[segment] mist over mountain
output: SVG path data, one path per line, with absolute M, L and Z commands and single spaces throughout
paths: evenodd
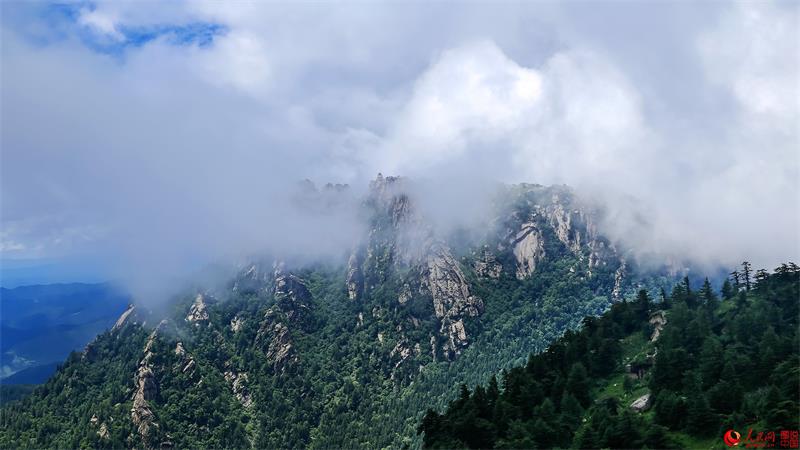
M 347 205 L 311 216 L 297 209 L 290 193 L 298 180 L 349 184 L 358 198 L 376 173 L 402 175 L 429 183 L 419 201 L 441 227 L 450 229 L 478 224 L 489 209 L 486 186 L 520 183 L 567 184 L 609 210 L 603 231 L 614 241 L 624 237 L 642 263 L 672 260 L 709 267 L 735 264 L 745 257 L 766 268 L 798 255 L 798 104 L 797 70 L 797 39 L 793 38 L 798 8 L 786 3 L 623 6 L 613 4 L 601 15 L 575 5 L 468 6 L 455 16 L 442 4 L 423 14 L 411 5 L 320 7 L 251 5 L 232 10 L 209 4 L 177 3 L 168 8 L 133 7 L 117 2 L 95 2 L 83 5 L 3 5 L 2 87 L 2 250 L 4 259 L 69 258 L 77 265 L 105 268 L 110 278 L 124 278 L 140 298 L 162 297 L 174 280 L 211 262 L 231 263 L 250 253 L 295 251 L 311 260 L 344 251 L 363 225 Z M 624 29 L 639 36 L 633 41 L 607 30 Z M 297 30 L 317 29 L 298 40 Z M 753 238 L 757 233 L 774 237 L 766 241 Z M 411 39 L 408 29 L 422 30 Z
M 793 2 L 659 2 L 359 3 L 227 3 L 177 0 L 166 3 L 93 0 L 78 2 L 0 2 L 0 268 L 3 374 L 31 380 L 58 366 L 40 386 L 0 389 L 0 448 L 254 448 L 593 447 L 706 448 L 731 442 L 743 428 L 796 430 L 800 371 L 796 330 L 800 237 L 800 8 Z M 7 288 L 23 283 L 107 281 L 73 303 L 47 293 L 82 285 Z
M 498 188 L 493 197 L 493 214 L 482 231 L 441 233 L 414 199 L 414 183 L 406 178 L 378 175 L 357 205 L 365 227 L 343 255 L 322 260 L 262 254 L 255 256 L 226 279 L 212 283 L 210 277 L 161 302 L 134 301 L 109 330 L 101 334 L 82 351 L 73 353 L 50 380 L 23 400 L 11 404 L 5 412 L 9 424 L 24 421 L 32 409 L 58 403 L 65 405 L 48 421 L 29 420 L 30 427 L 10 426 L 0 436 L 3 446 L 17 446 L 33 432 L 38 446 L 116 445 L 153 447 L 174 445 L 182 447 L 232 445 L 259 448 L 321 446 L 383 446 L 419 442 L 413 431 L 424 407 L 441 405 L 451 397 L 450 384 L 459 380 L 474 382 L 525 358 L 530 349 L 540 349 L 566 330 L 578 326 L 585 315 L 596 315 L 643 283 L 653 289 L 673 283 L 670 274 L 639 273 L 596 227 L 603 213 L 563 186 L 519 185 Z M 303 182 L 295 201 L 321 214 L 351 197 L 347 187 L 330 185 L 320 189 Z M 347 432 L 332 433 L 343 420 L 351 424 Z M 218 417 L 199 430 L 189 424 L 206 422 L 209 417 Z M 38 433 L 39 426 L 55 427 L 45 434 Z

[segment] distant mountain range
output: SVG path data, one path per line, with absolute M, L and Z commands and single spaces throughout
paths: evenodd
M 0 287 L 0 384 L 21 384 L 42 383 L 55 371 L 57 364 L 63 361 L 71 350 L 83 349 L 100 331 L 108 328 L 125 308 L 131 298 L 110 284 L 91 284 L 73 283 L 69 284 L 58 284 L 23 286 L 10 289 Z

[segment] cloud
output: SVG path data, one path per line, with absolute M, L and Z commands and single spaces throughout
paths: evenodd
M 699 37 L 698 46 L 709 79 L 729 90 L 737 102 L 741 105 L 745 120 L 761 120 L 772 125 L 783 127 L 785 131 L 796 131 L 798 106 L 800 95 L 797 76 L 798 70 L 798 35 L 796 11 L 784 11 L 781 5 L 766 3 L 737 3 L 732 10 L 723 15 L 713 27 Z
M 116 41 L 121 41 L 125 39 L 124 34 L 118 31 L 115 24 L 116 20 L 114 17 L 97 10 L 83 9 L 78 16 L 78 22 L 80 25 L 88 27 Z
M 445 227 L 472 223 L 486 211 L 486 191 L 496 182 L 566 183 L 606 203 L 612 215 L 606 231 L 653 258 L 687 256 L 696 262 L 731 264 L 748 257 L 765 266 L 798 256 L 798 115 L 797 100 L 797 8 L 790 5 L 659 5 L 655 11 L 609 4 L 601 15 L 596 8 L 540 4 L 466 5 L 455 14 L 449 5 L 437 4 L 424 11 L 413 5 L 290 5 L 251 3 L 224 8 L 213 2 L 173 2 L 157 9 L 127 2 L 103 2 L 52 13 L 48 4 L 5 4 L 2 26 L 2 221 L 5 258 L 83 254 L 110 263 L 137 280 L 175 272 L 187 265 L 269 249 L 319 256 L 343 251 L 358 231 L 347 207 L 340 213 L 313 220 L 294 209 L 287 187 L 302 179 L 351 183 L 357 192 L 378 172 L 408 175 L 434 184 L 426 193 L 426 208 Z M 607 29 L 659 31 L 622 39 Z M 75 245 L 53 245 L 59 235 Z

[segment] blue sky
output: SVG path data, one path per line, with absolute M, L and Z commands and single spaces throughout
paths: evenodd
M 434 214 L 451 224 L 469 223 L 483 181 L 565 183 L 597 197 L 614 211 L 606 233 L 629 240 L 643 256 L 665 259 L 685 255 L 703 264 L 733 264 L 745 256 L 765 266 L 800 255 L 798 203 L 798 83 L 798 6 L 791 2 L 540 2 L 489 4 L 316 3 L 312 4 L 179 2 L 2 3 L 2 227 L 0 253 L 7 268 L 19 261 L 61 261 L 68 273 L 131 278 L 131 284 L 142 285 L 201 261 L 236 258 L 261 251 L 295 252 L 308 257 L 334 254 L 349 245 L 356 226 L 346 217 L 309 219 L 292 211 L 286 200 L 287 187 L 302 179 L 350 183 L 359 190 L 378 172 L 437 179 Z

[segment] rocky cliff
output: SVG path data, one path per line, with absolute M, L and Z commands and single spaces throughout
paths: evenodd
M 459 240 L 436 229 L 421 211 L 406 178 L 378 176 L 359 207 L 367 227 L 341 260 L 301 265 L 266 255 L 242 265 L 224 286 L 186 292 L 172 300 L 166 322 L 141 306 L 129 307 L 106 335 L 89 345 L 77 364 L 62 372 L 65 381 L 52 393 L 75 386 L 80 374 L 98 370 L 90 379 L 102 385 L 108 374 L 121 377 L 116 383 L 74 398 L 84 401 L 101 392 L 103 407 L 81 418 L 81 426 L 92 427 L 91 435 L 115 445 L 131 447 L 188 446 L 201 441 L 205 447 L 306 447 L 316 442 L 322 447 L 400 446 L 407 438 L 398 431 L 413 421 L 417 407 L 452 397 L 441 389 L 477 370 L 486 375 L 501 370 L 506 362 L 524 358 L 588 315 L 600 312 L 613 300 L 625 294 L 634 271 L 599 231 L 603 212 L 581 202 L 567 187 L 511 186 L 498 193 L 494 212 L 485 231 Z M 331 186 L 320 191 L 308 187 L 299 200 L 320 209 L 339 204 L 336 195 L 347 188 Z M 338 428 L 346 420 L 364 436 L 384 436 L 375 441 Z M 127 420 L 110 421 L 114 414 Z
M 349 257 L 345 285 L 350 299 L 368 302 L 379 308 L 392 308 L 407 314 L 413 324 L 421 319 L 408 312 L 413 304 L 417 313 L 424 311 L 435 319 L 436 327 L 432 329 L 429 342 L 411 342 L 402 331 L 398 336 L 399 347 L 393 350 L 393 354 L 405 355 L 403 361 L 413 352 L 409 349 L 432 343 L 432 355 L 451 359 L 456 357 L 469 342 L 467 319 L 478 317 L 483 310 L 483 301 L 473 294 L 461 267 L 446 242 L 438 236 L 415 207 L 407 189 L 408 180 L 398 177 L 384 177 L 380 174 L 370 185 L 370 193 L 365 205 L 371 215 L 371 227 L 365 242 L 355 248 Z M 399 295 L 389 303 L 375 297 L 375 288 L 390 281 L 399 285 Z

